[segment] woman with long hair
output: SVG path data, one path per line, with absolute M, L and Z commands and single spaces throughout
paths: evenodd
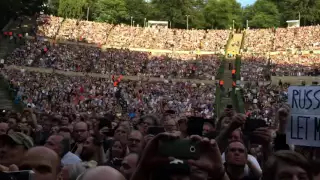
M 110 150 L 109 148 L 109 153 L 107 157 L 107 160 L 106 165 L 110 166 L 118 170 L 121 166 L 121 163 L 124 157 L 126 156 L 127 152 L 127 147 L 124 143 L 123 145 L 119 140 L 114 140 L 112 144 Z

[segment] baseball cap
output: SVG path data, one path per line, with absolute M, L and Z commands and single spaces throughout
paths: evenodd
M 0 140 L 4 138 L 8 138 L 12 140 L 18 145 L 22 145 L 27 149 L 29 149 L 34 146 L 34 144 L 32 138 L 22 133 L 18 132 L 9 132 L 8 134 L 0 135 Z

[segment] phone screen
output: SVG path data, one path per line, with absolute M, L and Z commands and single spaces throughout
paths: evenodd
M 158 151 L 160 155 L 168 157 L 172 157 L 180 159 L 198 159 L 200 156 L 200 149 L 199 142 L 193 141 L 189 139 L 182 139 L 178 140 L 166 141 L 159 144 Z
M 267 127 L 266 121 L 262 119 L 254 119 L 248 118 L 246 121 L 243 132 L 246 133 L 251 133 L 255 130 L 262 127 Z
M 246 122 L 243 131 L 244 135 L 250 140 L 251 144 L 260 144 L 261 140 L 262 141 L 259 137 L 253 136 L 252 132 L 259 128 L 264 127 L 268 127 L 267 122 L 262 119 L 252 119 L 248 118 Z
M 34 172 L 32 171 L 26 170 L 28 171 L 23 171 L 7 172 L 0 172 L 0 179 L 3 180 L 32 180 L 32 174 L 34 174 Z
M 152 126 L 148 128 L 147 133 L 147 134 L 156 135 L 160 134 L 161 133 L 165 132 L 165 131 L 164 127 L 158 126 Z
M 190 135 L 197 135 L 202 136 L 203 134 L 203 127 L 205 120 L 203 118 L 199 117 L 190 117 L 188 118 L 187 129 L 187 134 Z

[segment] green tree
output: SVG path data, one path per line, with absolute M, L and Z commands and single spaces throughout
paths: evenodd
M 124 22 L 129 22 L 127 21 L 131 18 L 130 17 L 127 11 L 126 4 L 124 0 L 97 0 L 97 1 L 95 4 L 93 15 L 94 20 L 101 22 L 115 23 L 116 24 Z
M 85 17 L 86 12 L 87 2 L 86 0 L 60 0 L 59 2 L 58 15 L 64 17 L 81 19 Z
M 207 25 L 206 20 L 204 14 L 204 9 L 206 5 L 206 1 L 204 0 L 195 0 L 194 3 L 194 17 L 192 18 L 190 22 L 192 27 L 199 29 L 206 28 Z
M 209 0 L 205 8 L 204 9 L 204 14 L 207 24 L 207 26 L 211 28 L 226 29 L 232 27 L 233 21 L 233 19 L 235 23 L 235 27 L 240 27 L 242 26 L 242 22 L 241 18 L 242 12 L 241 5 L 235 0 Z
M 59 1 L 60 0 L 50 0 L 48 3 L 47 7 L 48 5 L 48 8 L 49 14 L 58 15 Z
M 33 15 L 37 12 L 41 11 L 43 8 L 42 6 L 44 2 L 44 0 L 0 0 L 0 27 L 2 27 L 6 25 L 10 19 L 10 18 L 14 18 L 15 16 L 24 15 Z
M 86 14 L 86 19 L 88 15 L 88 20 L 93 21 L 95 20 L 93 16 L 94 12 L 95 12 L 97 0 L 87 0 L 87 3 L 85 8 Z
M 154 0 L 151 2 L 152 8 L 152 14 L 149 15 L 155 20 L 159 20 L 170 21 L 172 27 L 175 28 L 186 28 L 187 20 L 187 16 L 188 14 L 189 26 L 191 28 L 200 28 L 196 26 L 200 24 L 201 24 L 204 19 L 202 14 L 201 13 L 201 9 L 199 10 L 201 0 L 169 0 L 171 1 L 165 0 Z M 203 20 L 200 19 L 202 18 Z
M 136 24 L 140 24 L 142 27 L 144 24 L 144 19 L 145 17 L 147 21 L 148 12 L 147 3 L 145 0 L 125 0 L 125 3 L 128 15 L 133 17 L 136 23 Z M 132 23 L 129 21 L 132 19 L 128 19 L 126 23 L 128 24 Z
M 281 0 L 283 1 L 270 0 L 277 4 L 278 8 L 281 13 L 281 25 L 286 26 L 286 22 L 287 20 L 291 20 L 298 19 L 299 17 L 299 12 L 301 15 L 301 25 L 314 25 L 320 23 L 320 0 Z
M 249 20 L 249 25 L 250 27 L 259 28 L 263 28 L 278 27 L 280 24 L 280 14 L 276 5 L 276 4 L 268 0 L 258 0 L 251 6 L 246 7 L 245 11 L 244 12 L 244 16 L 245 20 Z

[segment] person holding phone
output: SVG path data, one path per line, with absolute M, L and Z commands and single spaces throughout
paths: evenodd
M 257 177 L 257 178 L 261 177 L 262 173 L 262 170 L 259 163 L 255 157 L 250 154 L 247 154 L 247 162 L 244 166 L 244 175 L 247 176 Z M 239 142 L 243 143 L 244 141 L 242 133 L 240 129 L 236 129 L 238 130 L 233 131 L 228 140 L 229 145 L 233 142 Z M 225 164 L 226 160 L 226 152 L 223 152 L 222 156 L 222 160 Z M 246 147 L 246 151 L 248 151 L 247 149 Z
M 196 146 L 193 147 L 191 152 L 184 155 L 190 154 L 190 159 L 180 160 L 173 157 L 163 156 L 159 154 L 161 149 L 159 149 L 161 144 L 165 142 L 170 142 L 170 144 L 177 142 L 181 142 L 178 135 L 167 133 L 161 133 L 151 140 L 148 144 L 144 150 L 142 154 L 136 171 L 132 176 L 131 180 L 147 180 L 152 173 L 157 171 L 160 167 L 164 167 L 169 165 L 179 169 L 175 171 L 170 170 L 170 175 L 172 178 L 175 177 L 183 178 L 185 176 L 203 180 L 212 179 L 227 180 L 228 178 L 225 173 L 221 158 L 221 155 L 217 144 L 214 140 L 210 140 L 207 138 L 203 138 L 199 136 L 191 136 L 189 140 L 185 140 L 183 141 L 185 145 L 190 144 L 187 142 L 194 142 Z M 188 148 L 183 151 L 187 153 L 190 147 L 185 146 L 179 148 Z M 192 158 L 193 155 L 198 156 L 198 158 Z M 169 176 L 165 172 L 162 176 Z M 156 179 L 162 178 L 153 177 Z M 169 153 L 171 151 L 165 151 Z M 195 154 L 193 152 L 199 152 Z M 183 175 L 181 174 L 183 171 Z M 183 168 L 186 167 L 187 169 Z
M 188 124 L 188 118 L 186 117 L 180 117 L 180 118 L 177 122 L 179 129 L 181 133 L 182 138 L 183 137 L 187 137 L 188 136 L 187 132 Z
M 177 122 L 173 119 L 166 119 L 168 120 L 164 121 L 164 127 L 166 132 L 174 132 L 178 130 L 178 126 Z
M 262 171 L 261 170 L 260 176 L 255 176 L 251 174 L 246 174 L 245 169 L 245 165 L 249 164 L 250 167 L 252 162 L 248 161 L 248 152 L 244 144 L 240 141 L 233 141 L 231 142 L 230 142 L 225 152 L 226 161 L 225 164 L 226 171 L 230 180 L 259 180 L 262 173 Z
M 106 165 L 110 166 L 118 170 L 121 166 L 121 163 L 123 159 L 127 153 L 127 147 L 126 145 L 121 143 L 120 141 L 116 140 L 114 140 L 108 155 Z

